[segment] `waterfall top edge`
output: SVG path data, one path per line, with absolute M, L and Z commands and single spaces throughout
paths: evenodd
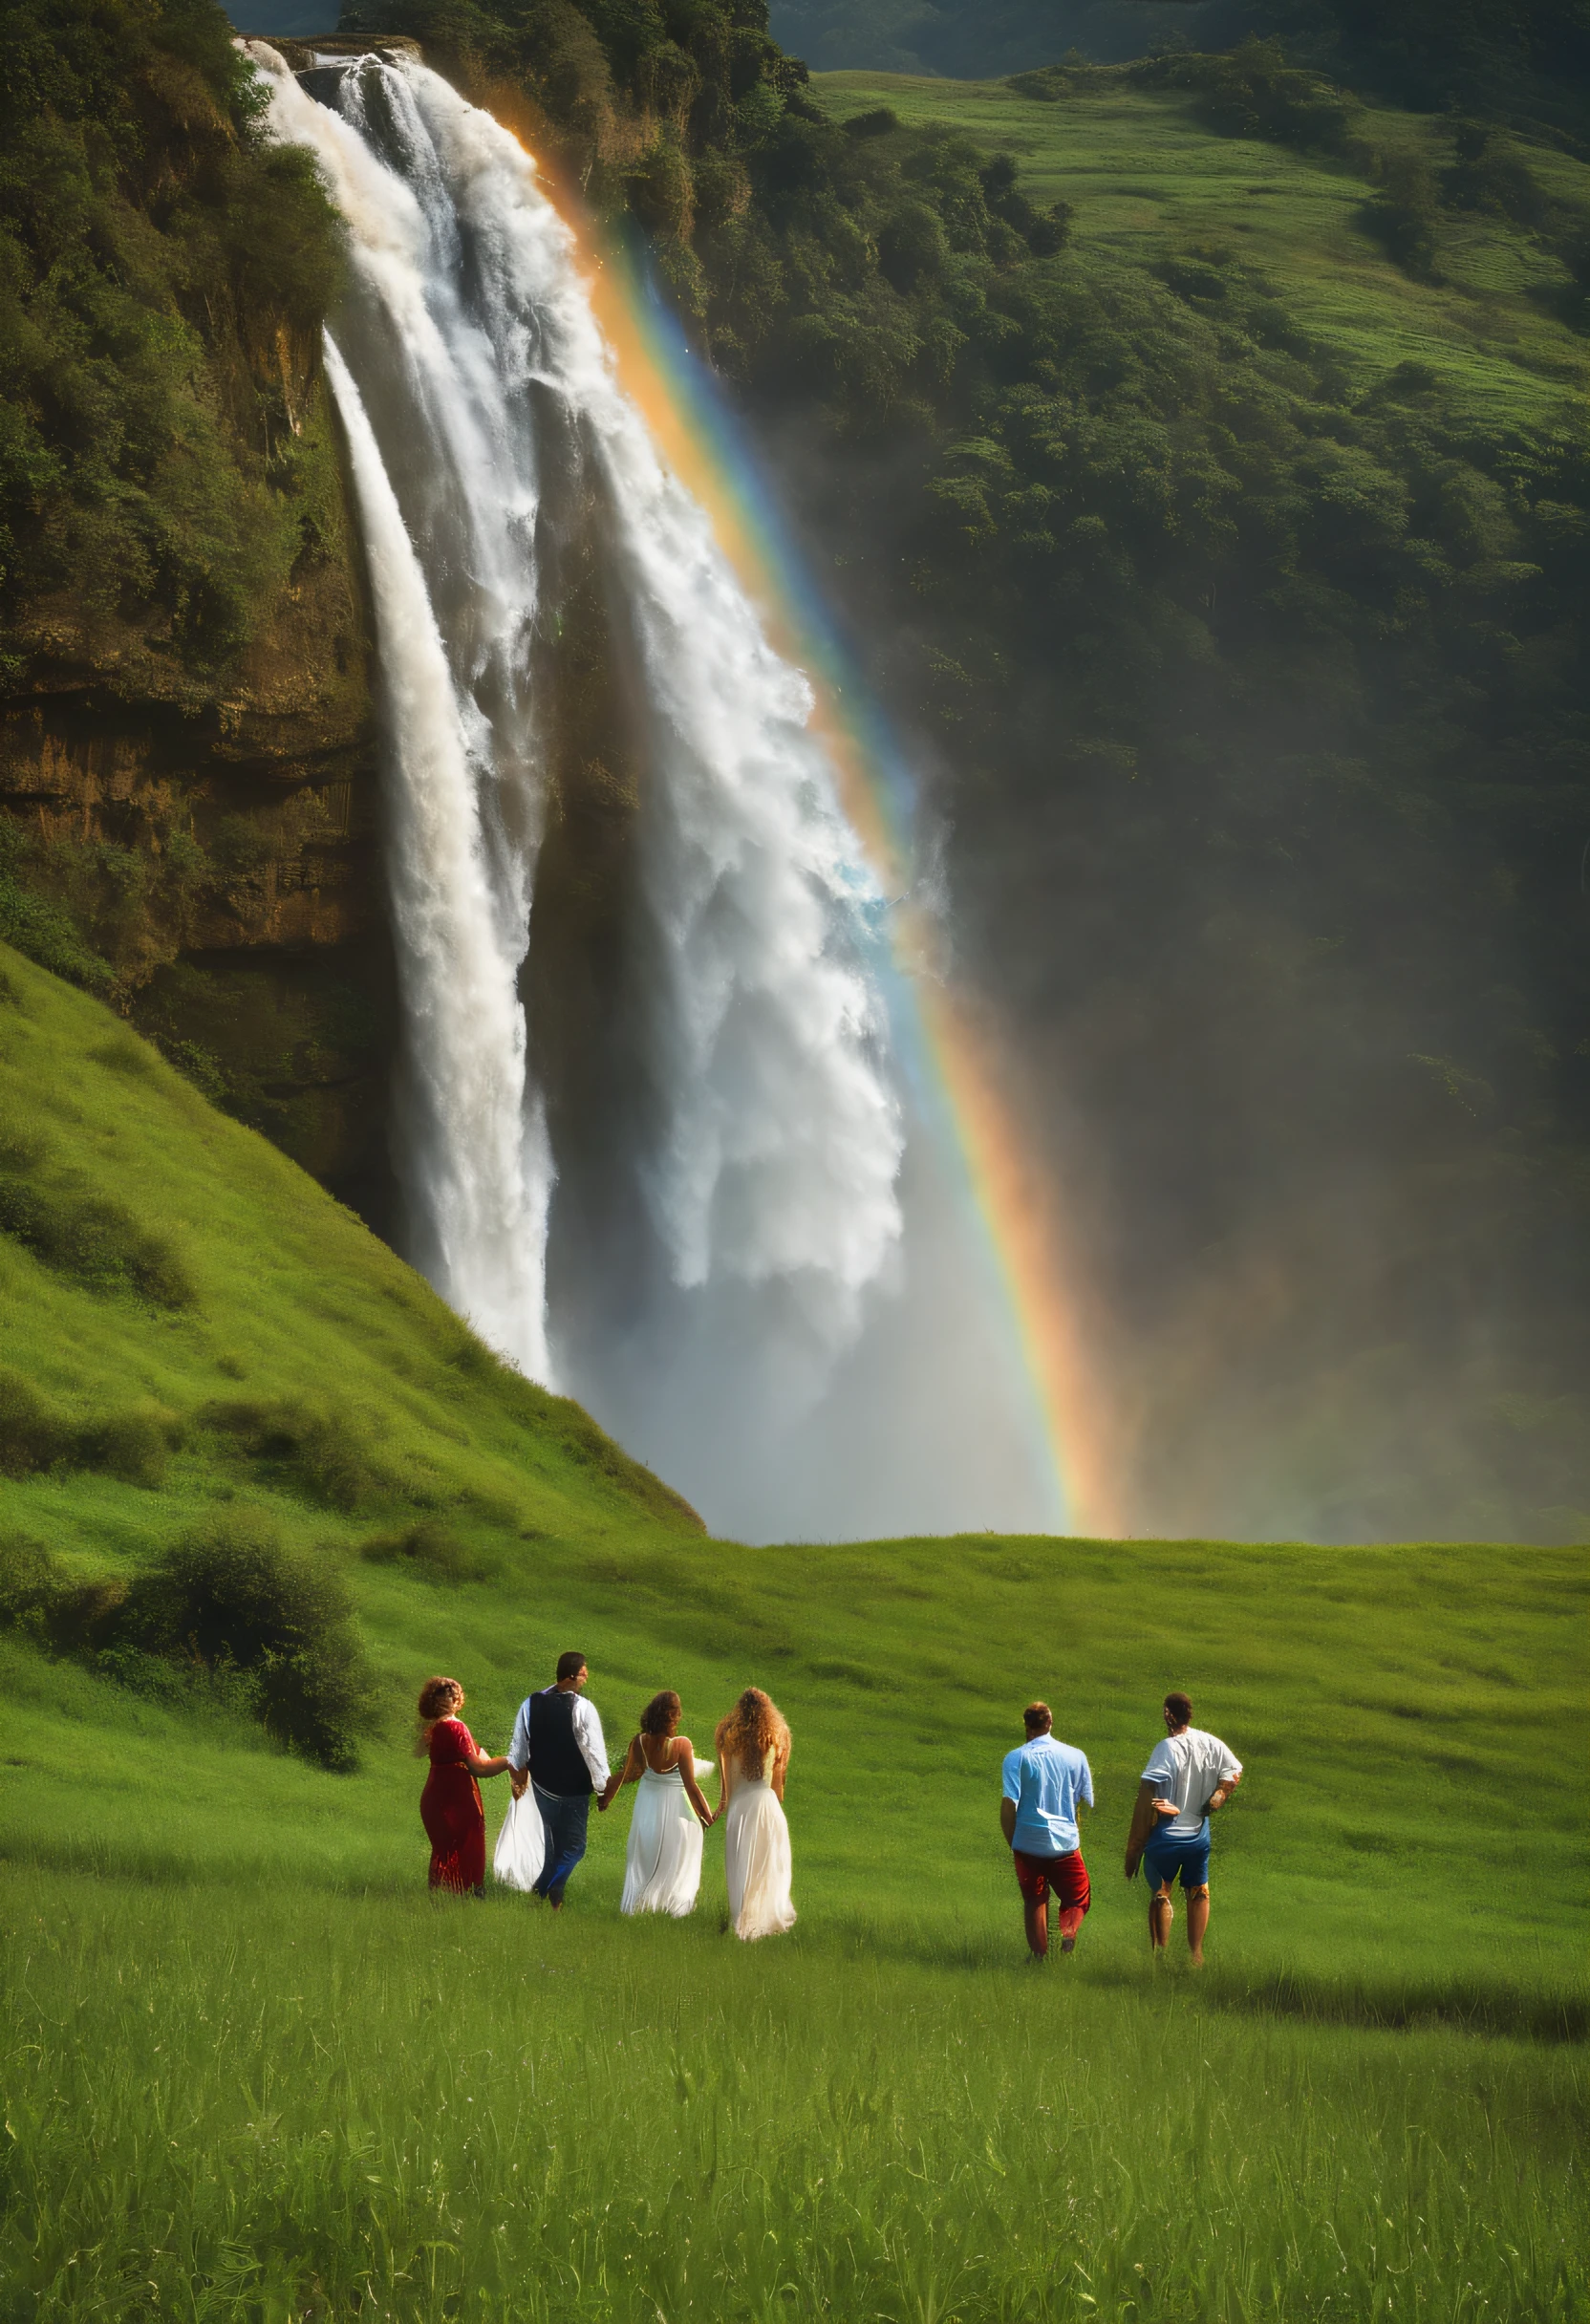
M 256 41 L 276 51 L 294 74 L 312 69 L 318 58 L 354 61 L 368 54 L 388 60 L 403 55 L 422 62 L 422 47 L 419 40 L 407 34 L 373 34 L 359 38 L 317 34 L 297 37 L 243 32 L 236 36 L 244 42 Z

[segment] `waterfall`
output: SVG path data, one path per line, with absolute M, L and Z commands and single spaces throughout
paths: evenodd
M 998 1409 L 1013 1359 L 956 1237 L 947 1192 L 902 1099 L 881 987 L 877 893 L 815 736 L 807 681 L 774 652 L 703 511 L 664 464 L 602 341 L 572 240 L 518 141 L 423 66 L 327 62 L 299 79 L 257 42 L 248 52 L 269 81 L 271 133 L 313 151 L 349 230 L 350 282 L 326 350 L 371 577 L 387 775 L 386 845 L 405 1027 L 395 1139 L 412 1255 L 452 1304 L 524 1370 L 571 1391 L 725 1528 L 757 1535 L 1035 1521 L 1043 1512 L 1031 1453 Z M 582 813 L 604 836 L 604 865 L 550 871 L 562 832 Z M 933 1444 L 951 1416 L 980 1439 L 975 1457 Z

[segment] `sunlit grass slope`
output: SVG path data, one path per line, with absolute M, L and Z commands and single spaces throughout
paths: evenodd
M 1197 243 L 1214 242 L 1266 273 L 1295 322 L 1341 361 L 1350 385 L 1361 390 L 1405 361 L 1435 368 L 1460 405 L 1493 425 L 1539 421 L 1590 384 L 1585 344 L 1551 312 L 1569 277 L 1558 256 L 1503 218 L 1475 213 L 1444 218 L 1438 243 L 1439 283 L 1413 282 L 1362 226 L 1373 189 L 1347 161 L 1214 133 L 1200 121 L 1192 94 L 1135 88 L 1124 74 L 1095 70 L 1055 101 L 1024 96 L 1004 82 L 963 82 L 856 72 L 814 75 L 812 93 L 839 119 L 886 105 L 911 126 L 943 125 L 1017 159 L 1021 189 L 1038 204 L 1063 200 L 1075 207 L 1072 249 L 1093 274 L 1152 263 Z M 1384 152 L 1420 151 L 1438 173 L 1451 160 L 1449 123 L 1369 106 L 1360 118 L 1362 139 Z M 1590 207 L 1590 164 L 1548 148 L 1496 137 L 1496 149 L 1522 157 L 1545 196 L 1573 208 Z
M 1528 2008 L 1575 1981 L 1583 1814 L 1566 1765 L 1590 1578 L 1582 1552 L 1509 1548 L 1346 1549 L 988 1539 L 755 1550 L 705 1542 L 677 1504 L 569 1408 L 501 1370 L 416 1276 L 264 1141 L 223 1118 L 96 1003 L 11 957 L 0 1004 L 0 1129 L 32 1128 L 38 1179 L 112 1195 L 163 1238 L 192 1295 L 175 1306 L 75 1280 L 0 1234 L 6 1363 L 78 1420 L 140 1401 L 175 1417 L 179 1445 L 161 1487 L 71 1466 L 0 1484 L 0 1531 L 30 1535 L 84 1570 L 122 1574 L 218 1507 L 258 1509 L 345 1574 L 392 1710 L 356 1775 L 332 1778 L 223 1718 L 162 1706 L 0 1635 L 0 1674 L 18 1739 L 4 1775 L 5 1846 L 36 1861 L 195 1878 L 293 1878 L 402 1888 L 421 1867 L 401 1709 L 433 1668 L 463 1679 L 482 1741 L 502 1747 L 515 1703 L 567 1645 L 583 1646 L 615 1737 L 657 1685 L 678 1686 L 698 1741 L 748 1678 L 773 1689 L 801 1739 L 794 1799 L 811 1935 L 862 1921 L 906 1954 L 1007 1941 L 1009 1877 L 994 1823 L 998 1765 L 1021 1701 L 1042 1692 L 1097 1769 L 1102 1891 L 1088 1950 L 1103 1965 L 1135 1949 L 1137 1909 L 1109 1873 L 1164 1689 L 1185 1685 L 1254 1771 L 1221 1831 L 1220 1947 L 1255 1976 L 1344 1977 Z M 312 1467 L 248 1452 L 213 1417 L 246 1400 L 319 1409 L 347 1426 L 363 1469 L 353 1502 Z M 356 1555 L 373 1532 L 427 1514 L 445 1519 L 488 1578 L 469 1582 Z M 621 1835 L 612 1820 L 581 1882 L 589 1909 L 612 1904 Z
M 1345 1549 L 992 1539 L 756 1550 L 712 1542 L 576 1413 L 505 1378 L 416 1279 L 278 1153 L 212 1111 L 97 1006 L 8 958 L 0 1011 L 0 1159 L 58 1203 L 118 1203 L 143 1283 L 82 1280 L 0 1236 L 5 1363 L 77 1425 L 134 1407 L 168 1414 L 178 1442 L 161 1484 L 71 1465 L 0 1485 L 0 1533 L 26 1532 L 82 1572 L 125 1573 L 208 1512 L 257 1509 L 346 1575 L 387 1699 L 355 1774 L 328 1775 L 219 1707 L 161 1700 L 0 1634 L 0 2313 L 9 2324 L 120 2324 L 169 2313 L 219 2324 L 352 2317 L 719 2324 L 1239 2319 L 1574 2320 L 1587 2313 L 1583 2177 L 1570 2158 L 1584 2127 L 1579 1651 L 1590 1579 L 1577 1552 L 1483 1548 Z M 601 1819 L 561 1921 L 503 1892 L 479 1904 L 427 1900 L 406 1705 L 430 1669 L 460 1675 L 478 1739 L 501 1748 L 517 1700 L 569 1645 L 584 1649 L 614 1744 L 657 1685 L 677 1686 L 698 1744 L 747 1679 L 767 1684 L 793 1721 L 797 1930 L 756 1949 L 723 1942 L 721 1840 L 711 1838 L 700 1911 L 680 1928 L 618 1920 L 626 1805 Z M 1152 1969 L 1119 1847 L 1160 1695 L 1178 1683 L 1250 1769 L 1218 1831 L 1211 1970 Z M 1034 1691 L 1093 1759 L 1095 1905 L 1074 1962 L 1031 1975 L 997 1816 L 998 1765 Z M 251 1453 L 213 1409 L 246 1397 L 344 1416 L 353 1466 Z M 419 1512 L 454 1527 L 486 1577 L 470 1582 L 358 1556 L 361 1541 Z
M 116 1557 L 240 1494 L 270 1509 L 294 1538 L 353 1540 L 379 1524 L 442 1512 L 469 1541 L 485 1544 L 695 1529 L 686 1506 L 601 1435 L 576 1407 L 534 1388 L 496 1362 L 413 1271 L 265 1140 L 224 1116 L 105 1009 L 0 945 L 0 1205 L 1 1365 L 23 1375 L 70 1425 L 139 1408 L 161 1415 L 177 1447 L 160 1493 L 71 1465 L 1 1489 L 6 1524 L 31 1530 L 58 1551 Z M 316 1483 L 286 1457 L 247 1459 L 238 1448 L 255 1419 L 290 1407 L 319 1424 L 328 1442 Z

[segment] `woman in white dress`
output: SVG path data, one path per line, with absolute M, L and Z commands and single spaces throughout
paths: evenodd
M 638 1787 L 627 1843 L 625 1880 L 620 1908 L 625 1916 L 656 1911 L 677 1918 L 687 1916 L 696 1904 L 701 1876 L 703 1833 L 716 1818 L 699 1788 L 698 1775 L 710 1772 L 711 1762 L 697 1762 L 689 1737 L 677 1733 L 681 1708 L 678 1693 L 667 1689 L 655 1694 L 641 1715 L 639 1732 L 630 1744 L 618 1786 L 635 1779 Z
M 791 1749 L 791 1732 L 781 1712 L 763 1689 L 748 1687 L 717 1730 L 721 1793 L 719 1814 L 725 1816 L 725 1864 L 731 1924 L 737 1936 L 748 1941 L 789 1929 L 797 1917 L 791 1901 L 792 1859 L 788 1827 L 782 1805 Z

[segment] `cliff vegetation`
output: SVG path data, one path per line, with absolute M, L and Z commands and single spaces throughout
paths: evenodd
M 257 136 L 261 96 L 219 11 L 199 0 L 54 0 L 4 11 L 6 79 L 0 105 L 0 931 L 70 978 L 118 999 L 207 1089 L 335 1183 L 378 1209 L 385 1174 L 377 1124 L 387 962 L 371 837 L 371 748 L 364 613 L 318 361 L 318 326 L 340 277 L 339 228 L 312 166 Z

